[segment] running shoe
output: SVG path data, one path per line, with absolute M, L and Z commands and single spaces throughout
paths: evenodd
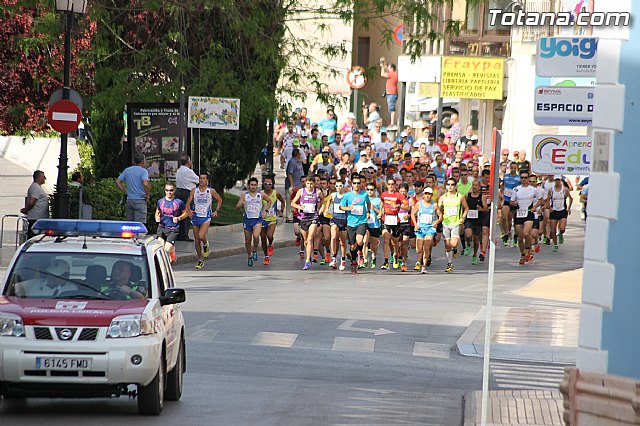
M 372 258 L 371 263 L 371 269 L 375 269 L 376 267 L 376 258 Z
M 477 265 L 478 263 L 478 259 L 475 255 L 474 257 L 473 255 L 471 264 L 473 265 Z
M 195 269 L 202 269 L 204 266 L 204 261 L 202 260 L 198 260 L 197 265 L 196 263 Z
M 428 257 L 430 258 L 428 258 L 426 266 L 431 266 L 432 260 L 431 256 Z
M 537 244 L 535 247 L 535 253 L 539 253 L 540 251 L 540 244 Z
M 330 263 L 331 259 L 331 254 L 328 252 L 326 252 L 325 255 L 325 261 L 326 263 Z
M 550 237 L 549 239 L 546 235 L 544 238 L 544 244 L 546 245 L 550 245 L 551 243 Z
M 420 271 L 422 275 L 423 274 L 426 274 L 427 272 L 427 270 L 425 266 L 422 266 Z
M 393 260 L 393 267 L 394 269 L 398 269 L 400 266 L 399 259 L 397 259 L 394 255 Z
M 270 258 L 267 256 L 266 256 L 263 261 L 263 265 L 269 265 L 270 263 Z
M 368 258 L 364 258 L 363 262 L 364 263 L 360 266 L 367 267 L 369 262 L 368 263 Z
M 453 249 L 452 250 L 453 254 L 453 258 L 455 258 L 459 257 L 459 254 L 457 248 Z
M 344 271 L 346 268 L 346 261 L 342 260 L 344 261 L 341 261 L 339 268 L 340 271 Z
M 522 255 L 519 261 L 519 265 L 524 265 L 526 261 L 526 259 L 525 255 Z
M 403 272 L 407 272 L 407 267 L 406 263 L 403 262 L 401 267 L 401 271 Z
M 553 250 L 551 251 L 555 252 L 558 252 L 559 248 L 558 245 L 554 245 Z
M 463 255 L 465 256 L 469 256 L 470 252 L 470 248 L 469 247 L 465 247 L 463 251 Z
M 257 251 L 253 251 L 252 256 L 253 260 L 256 261 L 258 260 L 258 256 Z
M 351 265 L 351 272 L 352 274 L 356 274 L 358 270 L 358 266 L 356 262 L 352 262 Z
M 336 259 L 334 259 L 336 258 L 332 259 L 329 265 L 331 268 L 335 270 L 337 267 Z
M 388 262 L 384 262 L 381 267 L 381 269 L 386 270 L 390 269 L 389 268 L 389 266 Z
M 509 239 L 508 235 L 503 235 L 502 238 L 503 244 L 506 248 L 508 245 L 508 239 Z
M 558 240 L 559 244 L 563 244 L 564 240 L 564 238 L 563 233 L 559 233 L 558 238 Z
M 301 242 L 301 241 L 300 237 L 296 237 L 295 244 L 296 246 L 300 246 Z
M 525 262 L 530 262 L 534 260 L 535 259 L 533 255 L 529 255 L 525 256 Z
M 518 248 L 518 245 L 517 238 L 513 238 L 511 243 L 513 248 Z
M 205 244 L 207 245 L 203 245 L 203 257 L 208 258 L 210 253 L 209 244 Z
M 416 262 L 415 267 L 414 265 L 414 270 L 419 271 L 421 268 L 421 264 L 420 262 Z
M 249 257 L 248 260 L 248 265 L 249 267 L 253 267 L 254 265 L 254 261 L 252 257 Z
M 483 262 L 485 261 L 485 253 L 483 252 L 481 252 L 479 256 L 479 260 Z
M 327 262 L 326 262 L 324 258 L 321 258 L 320 263 L 320 265 L 326 265 Z
M 453 271 L 453 265 L 452 263 L 448 263 L 446 268 L 445 271 L 447 273 L 449 273 Z
M 317 263 L 318 261 L 318 253 L 314 253 L 313 256 L 313 263 Z
M 171 251 L 173 252 L 170 252 L 169 256 L 170 258 L 170 262 L 173 263 L 177 260 L 177 256 L 175 252 L 176 251 Z
M 305 253 L 304 251 L 300 251 L 299 254 L 299 258 L 301 259 L 305 259 Z
M 312 262 L 305 262 L 303 269 L 304 270 L 308 270 L 310 269 L 312 264 L 310 263 Z
M 267 250 L 268 256 L 273 256 L 274 252 L 274 247 L 273 245 L 269 245 L 268 248 L 268 252 Z
M 359 267 L 363 267 L 365 264 L 365 260 L 361 252 L 358 252 L 357 259 L 357 263 Z

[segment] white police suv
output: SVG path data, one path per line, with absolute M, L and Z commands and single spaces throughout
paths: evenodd
M 185 328 L 179 303 L 185 302 L 185 291 L 174 287 L 173 272 L 167 254 L 158 240 L 147 236 L 147 228 L 139 222 L 66 220 L 38 220 L 33 229 L 37 235 L 22 245 L 16 253 L 3 279 L 0 300 L 0 394 L 5 398 L 40 397 L 94 397 L 137 396 L 140 414 L 158 415 L 162 410 L 165 400 L 180 400 L 186 367 Z

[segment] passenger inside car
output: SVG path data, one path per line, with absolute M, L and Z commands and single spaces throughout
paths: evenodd
M 70 265 L 65 261 L 60 259 L 56 259 L 43 271 L 41 271 L 40 278 L 15 283 L 15 295 L 21 297 L 44 297 L 42 298 L 60 296 L 67 292 L 77 291 L 78 287 L 69 281 Z

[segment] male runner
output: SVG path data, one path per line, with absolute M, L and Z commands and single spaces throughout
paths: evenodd
M 274 182 L 272 177 L 265 177 L 263 180 L 263 191 L 265 198 L 263 201 L 263 206 L 269 206 L 264 212 L 263 223 L 261 233 L 261 242 L 264 256 L 263 265 L 270 265 L 270 257 L 273 256 L 274 250 L 273 241 L 274 243 L 274 236 L 277 224 L 277 216 L 283 217 L 283 210 L 285 205 L 285 201 L 282 195 L 274 189 Z M 277 205 L 278 200 L 280 203 L 281 209 L 278 212 Z
M 482 223 L 483 219 L 482 215 L 486 214 L 488 210 L 485 203 L 485 197 L 482 195 L 480 182 L 476 180 L 472 182 L 471 190 L 466 196 L 466 202 L 469 209 L 464 223 L 466 244 L 465 255 L 468 255 L 470 245 L 473 239 L 473 250 L 472 265 L 478 265 L 478 250 L 482 236 Z
M 438 206 L 443 224 L 443 233 L 445 244 L 445 252 L 448 263 L 445 272 L 449 273 L 453 271 L 453 258 L 458 256 L 457 251 L 460 236 L 459 233 L 461 224 L 464 224 L 469 209 L 464 197 L 457 193 L 457 185 L 455 179 L 449 178 L 447 181 L 447 192 L 441 196 L 438 202 Z
M 400 260 L 400 267 L 402 272 L 407 272 L 408 250 L 409 242 L 412 231 L 410 218 L 411 208 L 409 202 L 409 186 L 406 182 L 400 185 L 399 193 L 405 198 L 401 203 L 398 214 L 398 222 L 400 233 L 399 245 L 400 245 L 399 256 L 396 254 L 393 265 L 394 269 L 398 269 L 398 263 Z
M 347 213 L 340 209 L 340 204 L 345 192 L 345 185 L 343 181 L 337 181 L 335 185 L 335 191 L 328 196 L 332 203 L 328 207 L 332 209 L 332 216 L 330 220 L 331 234 L 331 257 L 330 267 L 335 270 L 338 266 L 337 261 L 338 242 L 340 242 L 341 252 L 341 261 L 339 267 L 342 272 L 346 267 L 346 237 Z
M 425 196 L 419 201 L 413 205 L 412 212 L 413 221 L 415 225 L 416 245 L 417 257 L 420 264 L 420 271 L 423 275 L 427 273 L 427 265 L 431 256 L 431 248 L 433 243 L 433 239 L 437 233 L 435 228 L 440 221 L 438 212 L 432 199 L 433 189 L 428 185 L 424 191 Z
M 210 252 L 209 245 L 207 238 L 207 233 L 210 225 L 211 219 L 217 217 L 222 206 L 223 200 L 215 189 L 208 187 L 209 182 L 207 172 L 199 173 L 199 185 L 191 191 L 186 205 L 190 206 L 194 204 L 194 211 L 191 213 L 195 248 L 198 260 L 195 269 L 201 269 L 204 265 L 204 258 L 208 257 Z M 212 211 L 212 200 L 216 199 L 216 209 Z
M 340 209 L 347 212 L 347 236 L 350 247 L 351 261 L 351 273 L 357 273 L 358 265 L 363 263 L 362 253 L 365 233 L 366 235 L 368 213 L 371 209 L 370 200 L 366 191 L 361 191 L 361 185 L 363 180 L 360 175 L 356 174 L 352 176 L 352 191 L 344 195 L 341 201 Z
M 514 189 L 511 198 L 510 205 L 516 208 L 514 223 L 518 241 L 518 246 L 520 250 L 521 256 L 519 263 L 521 266 L 535 258 L 531 253 L 532 230 L 534 217 L 533 212 L 545 201 L 541 200 L 536 203 L 536 189 L 531 186 L 529 182 L 529 172 L 522 172 L 520 175 L 521 184 Z
M 258 258 L 257 253 L 257 248 L 262 229 L 262 212 L 263 208 L 262 201 L 265 198 L 263 193 L 258 191 L 258 179 L 252 176 L 248 181 L 249 189 L 244 195 L 239 198 L 236 209 L 244 209 L 243 231 L 245 240 L 245 247 L 248 257 L 248 266 L 252 267 Z
M 376 269 L 376 258 L 379 241 L 381 234 L 381 224 L 380 220 L 381 212 L 381 199 L 377 197 L 376 193 L 377 189 L 375 183 L 372 182 L 367 184 L 367 193 L 370 199 L 371 205 L 371 211 L 367 219 L 368 230 L 364 242 L 364 266 L 366 266 L 368 261 L 368 252 L 371 251 L 371 268 Z
M 311 258 L 314 247 L 314 243 L 318 220 L 318 213 L 322 197 L 322 192 L 315 188 L 315 180 L 309 176 L 305 183 L 305 187 L 296 193 L 291 205 L 299 211 L 300 222 L 299 223 L 300 229 L 306 249 L 306 259 L 302 270 L 307 270 L 311 268 Z
M 551 210 L 550 215 L 550 235 L 554 245 L 553 252 L 558 252 L 558 242 L 563 245 L 564 239 L 564 233 L 566 230 L 567 217 L 571 214 L 571 210 L 573 199 L 568 188 L 563 185 L 562 176 L 554 176 L 554 186 L 549 190 L 548 195 Z M 567 198 L 569 202 L 567 205 Z
M 505 174 L 502 183 L 501 191 L 504 201 L 501 211 L 501 226 L 503 234 L 502 238 L 504 246 L 507 247 L 509 238 L 511 234 L 511 227 L 516 209 L 515 205 L 511 203 L 512 199 L 513 190 L 520 184 L 521 180 L 517 173 L 518 166 L 516 162 L 512 162 L 509 167 L 510 167 L 509 173 Z M 511 246 L 516 247 L 516 239 L 514 235 Z
M 387 179 L 387 190 L 381 194 L 382 209 L 383 217 L 382 235 L 384 240 L 383 245 L 384 262 L 380 269 L 389 269 L 389 252 L 392 251 L 393 261 L 397 265 L 395 261 L 400 255 L 398 238 L 400 237 L 401 231 L 398 225 L 398 215 L 401 204 L 406 201 L 405 197 L 396 190 L 396 183 L 393 177 Z
M 165 184 L 165 197 L 158 200 L 155 215 L 155 220 L 159 223 L 157 231 L 157 236 L 163 243 L 165 249 L 169 254 L 171 262 L 175 262 L 177 257 L 175 251 L 175 242 L 179 231 L 179 227 L 178 223 L 186 218 L 189 214 L 182 200 L 175 198 L 176 187 L 172 182 Z

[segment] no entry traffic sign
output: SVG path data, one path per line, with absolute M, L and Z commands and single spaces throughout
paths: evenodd
M 70 133 L 76 130 L 82 118 L 81 112 L 76 104 L 68 100 L 60 100 L 55 103 L 49 108 L 48 115 L 48 121 L 53 129 L 61 133 Z

